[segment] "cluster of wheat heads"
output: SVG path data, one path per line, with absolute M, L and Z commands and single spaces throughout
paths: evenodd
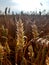
M 0 65 L 5 65 L 5 64 L 8 65 L 9 64 L 9 65 L 13 65 L 11 64 L 10 60 L 8 60 L 7 56 L 10 54 L 10 48 L 9 47 L 7 39 L 8 40 L 7 35 L 8 35 L 8 29 L 4 27 L 4 25 L 2 25 L 2 27 L 0 28 L 1 30 L 0 33 L 1 33 L 1 36 L 0 36 Z M 7 64 L 6 62 L 8 62 Z M 6 61 L 6 62 L 3 61 Z M 8 60 L 8 61 L 7 60 Z
M 46 61 L 46 65 L 49 65 L 48 60 L 49 60 L 49 56 L 48 58 L 46 58 L 46 54 L 49 52 L 47 50 L 49 42 L 47 39 L 41 38 L 40 38 L 37 27 L 35 24 L 35 22 L 32 27 L 32 31 L 33 37 L 35 41 L 36 45 L 36 48 L 37 56 L 34 63 L 36 63 L 38 65 L 45 65 L 45 59 Z M 37 43 L 37 41 L 38 41 L 38 42 Z
M 23 23 L 20 17 L 19 20 L 16 22 L 16 27 L 17 27 L 16 34 L 17 35 L 17 38 L 16 38 L 16 65 L 18 61 L 18 65 L 19 65 L 20 62 L 20 65 L 24 65 L 24 64 L 22 60 L 24 59 L 26 63 L 26 65 L 28 65 L 26 61 L 27 61 L 26 58 L 23 56 L 23 46 L 24 46 L 24 28 L 23 28 Z M 28 47 L 29 48 L 28 51 L 30 52 L 28 54 L 30 56 L 30 53 L 31 53 L 31 55 L 33 55 L 33 56 L 31 56 L 31 63 L 30 64 L 32 64 L 32 65 L 43 65 L 45 61 L 44 61 L 45 59 L 46 52 L 48 52 L 46 51 L 46 47 L 43 46 L 40 46 L 41 48 L 38 48 L 38 50 L 37 50 L 38 43 L 36 43 L 37 40 L 38 39 L 40 40 L 39 33 L 38 33 L 38 29 L 35 23 L 32 25 L 32 34 L 33 34 L 33 39 L 34 40 L 37 46 L 35 46 L 36 47 L 35 49 L 36 49 L 36 52 L 37 52 L 37 57 L 36 58 L 34 58 L 34 62 L 32 63 L 32 59 L 35 53 L 34 53 L 34 51 L 32 51 L 33 50 L 33 47 L 32 48 L 30 46 Z M 40 56 L 42 56 L 41 58 Z M 24 58 L 22 59 L 22 57 Z M 39 43 L 40 44 L 40 42 Z M 19 56 L 19 55 L 21 55 Z M 36 41 L 35 41 L 36 40 Z M 31 52 L 30 51 L 31 51 Z M 29 57 L 30 58 L 30 57 Z M 41 60 L 41 61 L 40 61 Z M 37 64 L 36 64 L 37 63 Z

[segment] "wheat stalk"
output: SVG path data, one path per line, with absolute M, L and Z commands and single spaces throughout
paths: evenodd
M 23 58 L 24 56 L 23 52 L 24 40 L 24 30 L 22 21 L 19 17 L 19 21 L 17 21 L 16 28 L 17 26 L 16 36 L 17 34 L 16 45 L 16 62 L 17 64 L 17 59 L 18 59 L 17 55 L 19 55 L 19 52 L 21 56 L 20 55 L 19 59 L 22 58 L 21 62 L 18 63 L 22 63 L 23 62 Z M 20 52 L 19 51 L 20 49 Z
M 46 60 L 46 65 L 49 65 L 49 57 L 47 55 Z
M 37 25 L 34 23 L 32 26 L 32 30 L 33 38 L 36 39 L 39 35 Z
M 2 64 L 4 53 L 3 47 L 0 42 L 0 65 L 2 65 Z
M 16 25 L 17 25 L 17 33 L 16 31 L 17 35 L 17 44 L 18 46 L 22 46 L 23 48 L 24 42 L 24 37 L 23 39 L 24 35 L 24 30 L 22 21 L 19 17 L 19 20 Z

